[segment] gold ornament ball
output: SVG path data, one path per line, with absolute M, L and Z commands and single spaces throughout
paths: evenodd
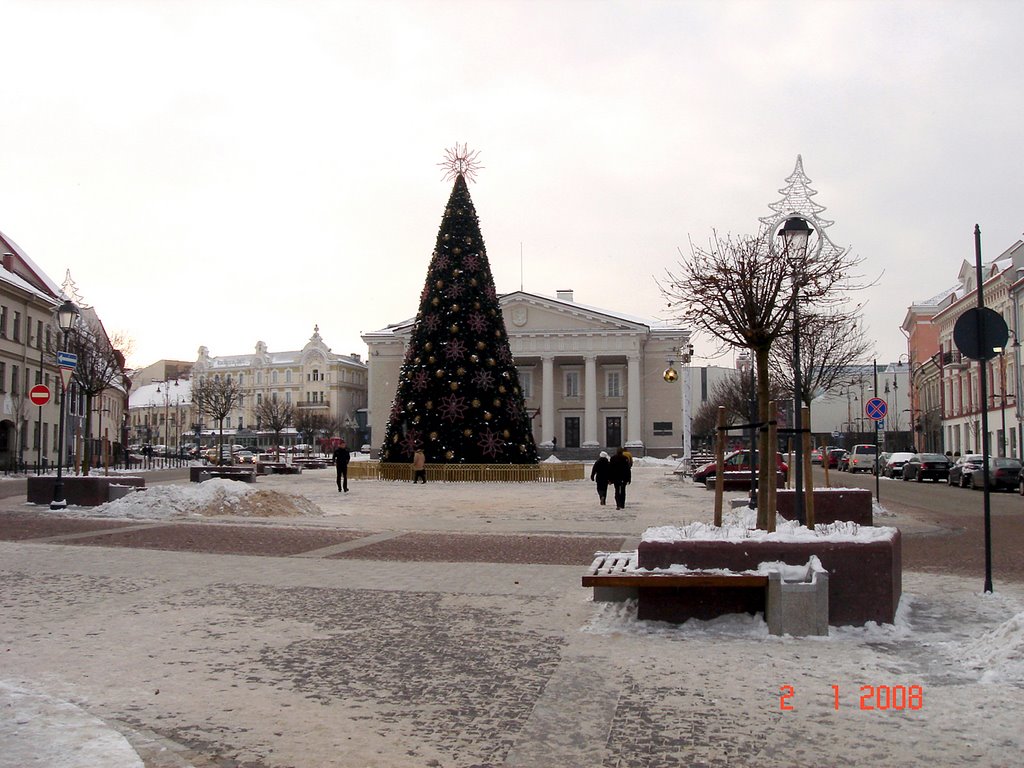
M 501 403 L 501 402 L 500 398 L 495 398 L 493 401 L 493 406 L 496 407 L 500 407 Z
M 463 433 L 465 437 L 468 437 L 472 436 L 472 430 L 468 428 L 464 429 Z
M 459 377 L 463 377 L 466 373 L 466 369 L 460 366 L 457 370 L 456 372 Z
M 432 342 L 428 341 L 424 344 L 424 349 L 429 352 L 433 349 L 433 345 Z
M 678 372 L 673 368 L 667 368 L 663 374 L 663 378 L 666 382 L 670 383 L 674 382 L 678 380 L 679 376 Z
M 425 404 L 425 408 L 428 410 L 432 410 L 433 408 L 433 403 L 431 400 L 427 400 Z
M 458 325 L 456 324 L 452 324 L 449 329 L 450 331 L 453 335 L 458 333 L 459 329 Z
M 491 367 L 495 366 L 496 362 L 493 358 L 488 358 L 487 363 L 487 365 Z
M 444 285 L 444 281 L 440 279 L 436 281 L 435 286 L 437 289 L 441 289 Z
M 491 413 L 489 411 L 485 411 L 483 415 L 483 417 L 485 421 L 489 421 L 493 418 Z
M 450 308 L 450 312 L 455 313 L 459 312 L 460 308 L 458 304 L 453 304 Z
M 479 350 L 483 350 L 487 347 L 486 346 L 485 342 L 479 340 L 476 344 L 476 348 Z
M 454 452 L 450 450 L 446 451 L 445 456 L 448 460 L 450 460 L 454 458 Z
M 452 391 L 457 391 L 459 387 L 459 383 L 455 381 L 451 381 L 453 382 L 450 382 L 449 386 Z
M 473 241 L 471 236 L 466 236 L 465 239 L 465 244 L 467 245 L 471 245 Z
M 502 434 L 505 439 L 507 439 L 511 436 L 509 430 L 505 429 L 506 430 L 503 430 Z
M 499 385 L 498 390 L 500 393 L 504 394 L 506 391 L 506 387 L 503 385 Z
M 479 358 L 477 354 L 472 354 L 470 357 L 471 362 L 475 363 L 479 362 Z
M 438 361 L 437 360 L 436 356 L 432 355 L 430 355 L 428 359 L 428 364 L 434 364 Z
M 434 297 L 431 301 L 432 306 L 439 306 L 440 302 L 440 300 L 438 297 Z
M 476 278 L 471 278 L 469 282 L 472 287 L 476 287 L 478 284 L 478 282 Z
M 435 376 L 438 378 L 443 378 L 443 377 L 445 373 L 443 369 L 437 369 L 435 372 Z
M 438 434 L 436 431 L 432 431 L 429 435 L 429 437 L 432 441 L 438 439 Z
M 443 240 L 447 242 L 450 238 L 450 234 L 446 233 L 445 235 L 444 233 Z M 446 208 L 445 211 L 445 216 L 446 214 L 447 216 L 450 211 L 450 209 Z
M 457 246 L 453 248 L 453 252 L 456 256 L 462 253 L 462 249 Z
M 481 401 L 478 399 L 474 398 L 472 402 L 472 406 L 475 408 L 479 408 L 481 405 Z

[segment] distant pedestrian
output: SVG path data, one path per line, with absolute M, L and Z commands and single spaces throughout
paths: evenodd
M 333 453 L 333 463 L 335 464 L 337 472 L 337 484 L 339 492 L 348 492 L 347 477 L 347 470 L 350 459 L 350 453 L 347 448 L 345 440 L 340 440 L 339 445 Z
M 557 448 L 557 436 L 553 436 L 552 439 L 551 444 L 552 446 L 551 450 L 552 454 L 554 454 Z
M 626 493 L 626 487 L 631 481 L 631 476 L 630 461 L 620 447 L 609 461 L 610 479 L 614 487 L 614 492 L 617 510 L 625 507 Z
M 414 472 L 414 484 L 421 480 L 426 485 L 426 460 L 423 448 L 417 447 L 414 453 L 412 464 Z
M 601 451 L 599 457 L 595 462 L 592 468 L 591 476 L 591 480 L 596 482 L 597 490 L 601 506 L 606 504 L 606 497 L 610 476 L 609 456 L 606 451 Z

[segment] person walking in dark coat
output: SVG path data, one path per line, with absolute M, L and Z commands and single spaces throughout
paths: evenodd
M 626 493 L 626 487 L 631 481 L 631 473 L 630 462 L 624 453 L 622 448 L 618 448 L 614 456 L 609 461 L 609 471 L 610 479 L 614 487 L 614 492 L 617 510 L 625 507 Z
M 350 459 L 350 453 L 347 448 L 345 440 L 341 440 L 338 447 L 333 453 L 333 463 L 335 464 L 337 472 L 337 484 L 339 492 L 348 492 L 347 477 L 347 470 Z
M 596 482 L 597 486 L 597 491 L 601 505 L 606 505 L 606 497 L 610 474 L 609 461 L 609 457 L 607 453 L 602 451 L 592 467 L 591 480 Z

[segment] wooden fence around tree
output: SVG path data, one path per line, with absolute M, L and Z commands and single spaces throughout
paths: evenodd
M 584 463 L 563 462 L 559 463 L 543 463 L 535 465 L 437 464 L 426 464 L 427 482 L 558 482 L 580 480 L 584 479 Z M 375 479 L 401 481 L 412 481 L 414 473 L 411 464 L 373 461 L 362 461 L 349 463 L 348 479 Z

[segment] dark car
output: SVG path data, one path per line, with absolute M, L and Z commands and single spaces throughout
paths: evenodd
M 933 453 L 914 454 L 904 465 L 902 471 L 902 477 L 903 481 L 912 480 L 920 482 L 928 478 L 934 482 L 948 479 L 950 470 L 950 461 L 945 455 Z
M 1022 466 L 1019 460 L 1012 458 L 998 457 L 989 459 L 989 488 L 995 490 L 1014 490 L 1018 485 Z M 970 474 L 970 488 L 980 490 L 984 488 L 984 469 L 980 467 Z
M 745 450 L 731 452 L 724 457 L 725 472 L 729 474 L 734 473 L 750 472 L 751 468 L 749 461 L 750 452 Z M 695 483 L 705 484 L 708 479 L 717 476 L 717 463 L 713 461 L 700 467 L 694 472 L 693 479 Z M 782 459 L 782 453 L 777 453 L 777 468 L 780 473 L 784 483 L 789 469 Z M 755 463 L 758 455 L 755 453 Z
M 971 474 L 977 469 L 981 469 L 984 459 L 983 455 L 977 454 L 965 454 L 957 459 L 951 467 L 947 480 L 948 485 L 957 485 L 962 488 L 966 488 L 970 483 Z

